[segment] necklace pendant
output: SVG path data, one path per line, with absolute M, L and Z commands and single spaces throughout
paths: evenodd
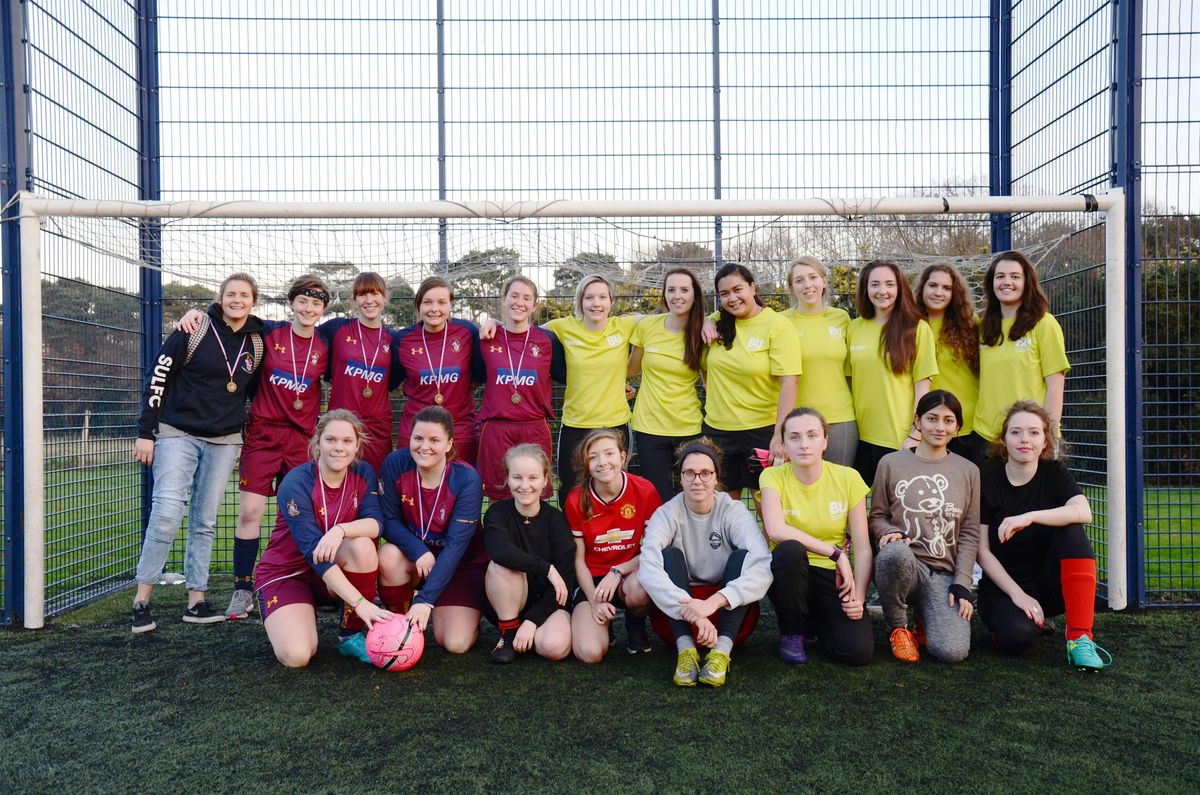
M 293 404 L 293 409 L 299 410 L 303 408 L 303 402 L 298 397 Z
M 515 392 L 511 397 L 511 402 L 514 404 L 519 404 L 522 399 L 520 395 Z
M 434 400 L 435 404 L 439 405 L 439 406 L 443 404 L 445 399 L 443 395 L 439 391 L 435 396 Z
M 230 393 L 234 393 L 237 391 L 237 387 L 236 383 L 231 379 L 226 386 L 226 390 Z
M 372 397 L 373 391 L 370 386 L 363 388 L 362 393 L 363 397 L 368 398 Z

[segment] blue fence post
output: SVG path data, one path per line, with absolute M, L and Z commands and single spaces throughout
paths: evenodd
M 437 82 L 437 103 L 438 175 L 438 199 L 443 202 L 446 198 L 446 147 L 445 124 L 446 120 L 445 107 L 445 31 L 444 0 L 437 0 L 436 10 Z M 439 229 L 439 265 L 442 272 L 447 273 L 449 269 L 448 234 L 448 219 L 442 218 L 438 221 Z
M 1127 303 L 1126 310 L 1126 382 L 1124 386 L 1126 401 L 1126 437 L 1124 454 L 1126 458 L 1127 550 L 1129 602 L 1142 606 L 1145 602 L 1143 443 L 1143 361 L 1142 354 L 1143 308 L 1141 215 L 1142 211 L 1141 158 L 1142 6 L 1141 0 L 1114 0 L 1113 7 L 1114 62 L 1112 92 L 1112 185 L 1124 189 L 1126 202 L 1126 236 L 1125 269 Z
M 713 127 L 714 199 L 722 199 L 721 167 L 722 163 L 721 134 L 721 115 L 720 96 L 721 92 L 720 71 L 720 17 L 719 0 L 712 0 L 712 81 L 713 101 L 712 105 Z M 714 218 L 714 254 L 715 266 L 719 269 L 723 263 L 723 237 L 722 218 L 718 216 Z
M 989 191 L 992 196 L 1011 194 L 1011 42 L 1011 0 L 991 0 L 990 7 L 989 79 Z M 1007 251 L 1012 249 L 1011 214 L 992 214 L 991 219 L 991 247 L 993 252 Z
M 23 445 L 23 406 L 19 387 L 22 339 L 20 326 L 21 256 L 19 229 L 14 220 L 0 224 L 1 245 L 3 252 L 3 322 L 4 436 L 3 599 L 0 605 L 0 624 L 9 624 L 23 611 L 23 540 L 20 532 L 24 512 Z M 0 6 L 0 33 L 3 37 L 2 69 L 3 91 L 3 128 L 0 141 L 0 169 L 0 207 L 7 207 L 17 193 L 28 187 L 28 137 L 26 107 L 27 85 L 24 52 L 23 3 L 19 0 L 5 0 Z M 14 219 L 15 212 L 10 208 L 4 215 Z
M 158 47 L 157 24 L 157 0 L 138 0 L 138 45 L 139 197 L 143 200 L 159 200 L 161 191 L 160 177 Z M 139 257 L 144 264 L 139 275 L 140 301 L 141 361 L 143 373 L 150 372 L 161 345 L 162 323 L 161 224 L 157 219 L 144 219 L 139 224 Z M 142 522 L 143 534 L 150 514 L 153 484 L 151 469 L 142 467 Z

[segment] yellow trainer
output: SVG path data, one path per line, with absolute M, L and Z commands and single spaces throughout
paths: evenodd
M 677 664 L 673 679 L 675 685 L 683 687 L 694 687 L 698 681 L 700 662 L 698 651 L 693 647 L 682 650 L 678 653 Z
M 730 662 L 730 655 L 718 650 L 713 650 L 707 656 L 699 674 L 699 681 L 713 687 L 720 687 L 725 684 Z

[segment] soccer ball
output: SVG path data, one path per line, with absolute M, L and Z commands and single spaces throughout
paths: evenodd
M 409 624 L 405 616 L 398 615 L 388 621 L 375 621 L 366 634 L 366 648 L 367 654 L 373 664 L 382 670 L 398 672 L 410 669 L 417 663 L 422 655 L 425 643 L 423 633 L 414 628 L 409 632 Z

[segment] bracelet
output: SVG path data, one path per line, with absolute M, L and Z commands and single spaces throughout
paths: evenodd
M 618 567 L 614 566 L 610 568 L 610 573 L 613 573 L 617 575 L 622 583 L 626 580 L 626 575 Z
M 361 603 L 365 600 L 365 596 L 360 594 L 357 600 L 350 605 L 350 609 L 353 610 Z
M 836 563 L 841 557 L 843 553 L 842 549 L 835 545 L 833 547 L 834 551 L 827 557 L 832 561 Z

